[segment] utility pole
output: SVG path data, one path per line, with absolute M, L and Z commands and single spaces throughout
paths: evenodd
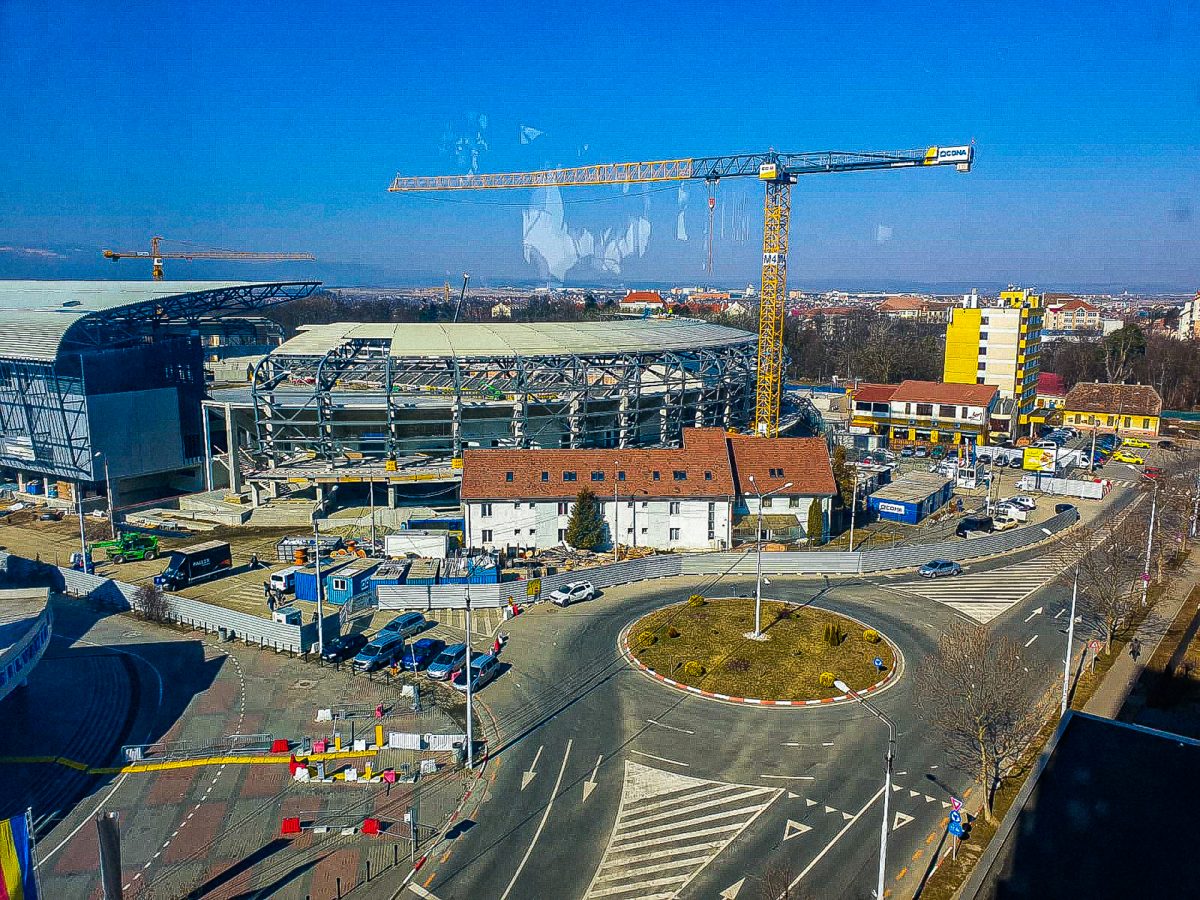
M 1068 706 L 1071 666 L 1073 650 L 1073 638 L 1075 622 L 1079 571 L 1079 566 L 1077 562 L 1072 590 L 1070 614 L 1067 637 L 1066 655 L 1064 665 L 1064 673 L 1061 706 L 1061 715 L 1065 716 Z
M 473 769 L 474 765 L 473 730 L 473 696 L 472 685 L 473 675 L 471 667 L 472 655 L 472 630 L 471 603 L 469 586 L 465 586 L 466 619 L 466 663 L 465 667 L 466 685 L 466 726 L 467 762 L 468 768 Z
M 1190 526 L 1190 536 L 1194 539 L 1197 534 L 1197 525 L 1200 518 L 1200 467 L 1198 465 L 1196 482 L 1194 490 L 1194 503 Z
M 1144 571 L 1142 579 L 1142 606 L 1146 606 L 1148 599 L 1148 588 L 1150 580 L 1150 574 L 1153 539 L 1156 517 L 1158 482 L 1155 481 L 1152 497 L 1152 506 L 1147 538 L 1147 544 Z
M 313 523 L 315 567 L 316 589 L 317 615 L 317 633 L 318 657 L 323 656 L 324 650 L 323 627 L 323 585 L 321 571 L 321 552 L 319 540 L 319 529 L 317 521 L 314 517 Z
M 371 553 L 373 556 L 377 553 L 376 544 L 375 506 L 374 503 L 374 480 L 368 480 L 370 515 L 371 519 L 370 526 Z
M 82 502 L 82 498 L 81 482 L 77 481 L 74 484 L 75 497 L 77 508 L 81 548 L 81 568 L 83 572 L 91 574 L 92 567 L 89 555 L 86 538 Z
M 857 466 L 855 469 L 854 483 L 852 493 L 852 501 L 850 511 L 849 550 L 852 553 L 854 549 L 854 535 L 857 504 L 857 492 L 859 480 Z
M 613 563 L 619 562 L 619 520 L 618 487 L 619 483 L 618 474 L 620 463 L 619 461 L 614 461 L 614 469 L 613 476 L 614 484 L 613 535 Z
M 755 491 L 758 500 L 756 546 L 756 579 L 755 602 L 755 622 L 753 632 L 748 636 L 755 640 L 765 640 L 761 628 L 761 617 L 762 555 L 763 504 L 764 500 L 792 486 L 792 482 L 788 482 L 780 487 L 764 494 L 759 491 L 754 476 L 750 475 L 748 480 Z

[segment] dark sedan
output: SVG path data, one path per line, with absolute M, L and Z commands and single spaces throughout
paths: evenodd
M 367 642 L 366 636 L 359 633 L 351 633 L 333 638 L 325 643 L 322 659 L 327 662 L 337 663 L 354 657 Z

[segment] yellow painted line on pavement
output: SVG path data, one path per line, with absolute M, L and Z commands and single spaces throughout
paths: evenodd
M 90 767 L 83 763 L 62 757 L 43 756 L 17 757 L 0 757 L 0 764 L 58 764 L 94 775 L 107 775 L 151 772 L 217 765 L 245 765 L 286 764 L 290 762 L 290 755 L 277 754 L 272 756 L 254 756 L 236 755 L 205 757 L 183 760 L 133 763 L 117 767 Z M 306 762 L 321 761 L 351 760 L 377 756 L 377 750 L 360 751 L 336 751 L 319 754 L 311 754 L 298 758 Z

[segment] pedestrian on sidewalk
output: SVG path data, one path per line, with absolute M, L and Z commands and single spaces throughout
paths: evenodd
M 1130 641 L 1130 655 L 1134 662 L 1137 662 L 1141 652 L 1141 640 L 1135 637 Z

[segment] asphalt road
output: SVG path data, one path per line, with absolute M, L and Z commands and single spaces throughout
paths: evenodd
M 480 694 L 497 721 L 501 739 L 493 744 L 495 778 L 475 826 L 464 830 L 421 874 L 415 896 L 522 898 L 751 898 L 775 896 L 790 882 L 812 896 L 847 899 L 872 896 L 878 862 L 886 727 L 858 703 L 796 709 L 768 709 L 726 704 L 680 693 L 630 668 L 616 650 L 618 635 L 626 625 L 659 606 L 684 599 L 699 588 L 711 596 L 750 593 L 753 580 L 732 577 L 715 586 L 698 579 L 677 578 L 612 589 L 597 600 L 565 610 L 541 605 L 508 624 L 510 641 L 503 658 L 512 668 Z M 895 897 L 912 895 L 941 846 L 947 802 L 970 788 L 972 778 L 952 769 L 936 738 L 912 710 L 912 678 L 903 676 L 874 700 L 897 723 L 899 734 L 889 824 L 888 884 Z M 817 603 L 882 629 L 899 647 L 909 669 L 933 647 L 940 632 L 961 612 L 919 595 L 927 583 L 908 575 L 890 578 L 834 580 Z M 990 622 L 994 632 L 1008 635 L 1025 647 L 1032 695 L 1060 678 L 1069 589 L 1056 583 L 1037 588 Z M 826 586 L 819 578 L 773 578 L 768 594 L 787 600 L 809 600 Z M 1020 559 L 1002 558 L 967 570 L 1005 583 Z

